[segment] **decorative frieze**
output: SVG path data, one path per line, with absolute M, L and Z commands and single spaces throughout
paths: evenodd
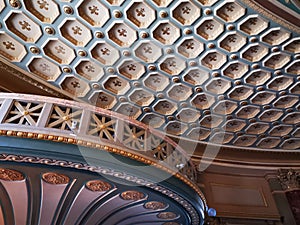
M 278 172 L 278 178 L 283 190 L 288 191 L 300 188 L 300 170 L 286 169 L 280 169 Z

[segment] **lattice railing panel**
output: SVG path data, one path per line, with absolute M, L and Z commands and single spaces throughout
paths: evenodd
M 1 94 L 0 97 L 2 105 L 0 108 L 0 130 L 9 130 L 23 137 L 22 132 L 30 132 L 30 137 L 36 137 L 32 134 L 37 134 L 40 138 L 49 136 L 48 140 L 53 140 L 54 136 L 61 137 L 60 140 L 80 140 L 80 143 L 93 143 L 96 145 L 116 147 L 125 151 L 134 152 L 138 155 L 156 162 L 161 162 L 167 167 L 177 171 L 186 165 L 189 169 L 184 171 L 194 175 L 188 171 L 196 169 L 189 162 L 189 160 L 182 149 L 170 140 L 169 140 L 155 130 L 151 130 L 146 126 L 124 116 L 81 103 L 63 100 L 44 97 L 13 94 Z M 72 141 L 69 143 L 77 143 Z M 194 180 L 194 177 L 189 178 Z
M 110 117 L 98 114 L 92 114 L 91 116 L 91 120 L 89 126 L 88 133 L 86 134 L 99 137 L 101 139 L 106 139 L 112 141 L 114 141 L 115 137 L 115 130 L 116 120 L 115 120 Z
M 41 116 L 41 112 L 44 104 L 40 103 L 25 102 L 19 101 L 14 101 L 13 104 L 4 121 L 6 123 L 25 125 L 36 126 L 37 123 L 40 116 Z
M 49 120 L 47 124 L 47 127 L 52 128 L 54 128 L 62 130 L 73 130 L 77 129 L 80 123 L 82 113 L 82 109 L 76 109 L 69 107 L 54 105 L 53 108 L 52 112 L 49 118 Z

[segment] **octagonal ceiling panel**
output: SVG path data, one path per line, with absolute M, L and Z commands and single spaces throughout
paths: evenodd
M 294 136 L 298 128 L 298 123 L 290 123 L 292 114 L 300 109 L 299 98 L 300 94 L 298 82 L 300 73 L 299 5 L 293 1 L 287 3 L 283 0 L 271 2 L 259 0 L 255 1 L 237 0 L 223 1 L 219 0 L 179 1 L 138 0 L 134 1 L 93 0 L 88 2 L 75 0 L 67 4 L 63 1 L 42 0 L 42 1 L 21 1 L 11 5 L 8 3 L 0 5 L 0 16 L 4 19 L 0 31 L 0 55 L 4 62 L 20 69 L 22 73 L 53 90 L 72 98 L 129 115 L 128 108 L 136 112 L 133 117 L 170 135 L 195 140 L 200 140 L 207 143 L 221 132 L 233 132 L 222 143 L 229 146 L 244 146 L 258 148 L 292 148 L 297 145 L 288 145 L 289 140 L 297 142 L 299 137 Z M 284 3 L 294 11 L 283 15 L 285 22 L 266 11 L 263 7 L 279 9 Z M 253 129 L 258 124 L 264 124 L 264 128 L 270 137 L 276 138 L 276 142 L 269 146 L 262 144 L 266 139 Z M 238 134 L 228 126 L 228 121 L 243 121 L 243 126 L 238 127 Z M 289 126 L 281 137 L 273 130 Z M 182 129 L 178 132 L 171 130 L 179 124 Z M 208 120 L 220 121 L 211 126 Z

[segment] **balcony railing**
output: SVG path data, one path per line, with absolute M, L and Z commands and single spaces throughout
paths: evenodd
M 26 138 L 34 138 L 52 141 L 65 142 L 71 144 L 83 145 L 113 152 L 149 164 L 154 164 L 162 166 L 172 174 L 176 174 L 187 182 L 191 181 L 195 181 L 196 172 L 194 167 L 184 150 L 174 142 L 163 134 L 137 121 L 122 115 L 103 109 L 77 102 L 61 99 L 29 95 L 0 93 L 0 131 L 2 135 L 16 136 Z

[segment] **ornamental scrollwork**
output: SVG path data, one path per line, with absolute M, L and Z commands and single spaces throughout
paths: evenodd
M 287 190 L 298 189 L 300 188 L 300 171 L 291 169 L 282 169 L 278 171 L 278 178 L 283 190 Z
M 86 188 L 94 192 L 102 192 L 109 191 L 112 187 L 109 183 L 99 180 L 92 180 L 94 181 L 90 181 L 86 183 Z
M 9 181 L 19 181 L 24 180 L 25 177 L 24 176 L 21 172 L 15 170 L 0 168 L 0 180 Z
M 150 201 L 152 202 L 148 202 L 144 204 L 144 206 L 146 209 L 157 210 L 165 209 L 167 206 L 165 203 L 154 201 Z
M 145 196 L 146 195 L 142 193 L 137 191 L 126 191 L 122 193 L 121 194 L 122 199 L 126 200 L 130 200 L 137 201 L 143 199 Z
M 49 173 L 45 173 L 42 175 L 42 179 L 47 183 L 57 185 L 64 184 L 68 184 L 70 180 L 70 178 L 65 175 L 51 172 L 47 172 Z

